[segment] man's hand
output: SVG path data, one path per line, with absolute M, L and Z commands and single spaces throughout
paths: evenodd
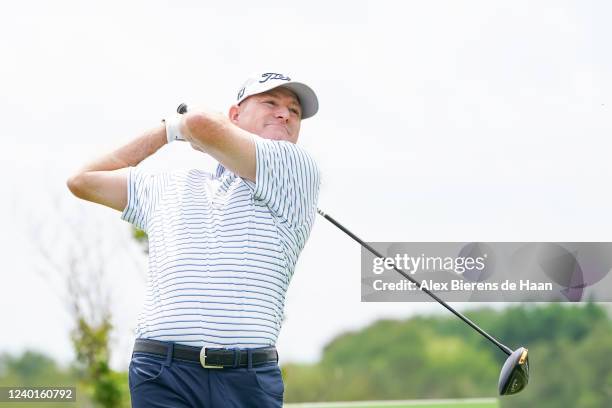
M 187 113 L 189 109 L 190 110 L 199 111 L 203 111 L 206 109 L 199 107 L 194 108 L 190 108 L 184 103 L 182 103 L 178 106 L 177 111 L 178 115 L 172 118 L 172 122 L 170 125 L 166 124 L 166 132 L 168 136 L 168 142 L 179 140 L 188 142 L 193 149 L 202 153 L 206 153 L 202 147 L 198 145 L 196 141 L 195 142 L 189 133 L 189 140 L 185 137 L 180 128 L 185 125 L 182 123 L 183 115 Z

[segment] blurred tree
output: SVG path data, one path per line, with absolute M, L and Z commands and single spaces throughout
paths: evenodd
M 91 399 L 87 397 L 82 387 L 77 384 L 77 374 L 72 367 L 61 367 L 49 356 L 37 351 L 27 350 L 18 355 L 13 355 L 6 353 L 0 354 L 0 386 L 5 387 L 26 387 L 47 386 L 70 387 L 76 387 L 77 407 L 92 407 Z M 66 407 L 66 402 L 47 402 L 43 404 L 46 408 L 62 408 Z M 24 408 L 31 408 L 43 406 L 39 403 L 34 403 L 20 402 L 17 406 Z M 0 404 L 2 407 L 6 404 Z
M 60 368 L 53 359 L 46 355 L 37 351 L 27 350 L 20 355 L 16 356 L 5 353 L 0 356 L 0 385 L 36 386 L 40 384 L 74 386 L 74 378 L 73 374 L 70 370 Z
M 144 253 L 147 254 L 149 253 L 149 246 L 148 237 L 145 231 L 142 230 L 138 228 L 133 225 L 131 225 L 131 230 L 132 236 L 136 242 L 140 244 L 142 248 Z
M 380 320 L 359 331 L 340 334 L 325 347 L 321 361 L 311 365 L 289 364 L 283 367 L 287 402 L 311 401 L 434 398 L 489 397 L 496 395 L 498 375 L 506 356 L 500 351 L 452 317 L 442 316 L 412 317 L 406 320 Z M 511 346 L 524 345 L 530 349 L 531 380 L 529 386 L 520 394 L 500 399 L 501 407 L 584 408 L 612 406 L 612 324 L 603 307 L 592 302 L 581 305 L 551 304 L 547 305 L 521 305 L 502 310 L 482 309 L 469 312 L 470 317 Z
M 102 316 L 102 322 L 99 324 L 93 324 L 87 321 L 81 316 L 79 319 L 77 327 L 71 332 L 71 337 L 77 356 L 77 361 L 81 366 L 84 372 L 83 377 L 87 384 L 91 386 L 94 400 L 102 407 L 117 407 L 121 405 L 123 399 L 122 388 L 115 382 L 115 378 L 113 372 L 109 366 L 110 353 L 108 348 L 109 344 L 109 334 L 112 329 L 112 325 L 110 321 L 110 315 Z
M 86 214 L 86 209 L 81 201 L 68 212 L 58 199 L 50 201 L 55 203 L 53 217 L 30 218 L 30 234 L 32 243 L 41 260 L 38 265 L 38 273 L 49 282 L 51 292 L 60 298 L 72 318 L 74 325 L 70 335 L 77 360 L 78 373 L 86 390 L 90 392 L 97 405 L 104 407 L 120 407 L 126 398 L 123 385 L 117 383 L 117 377 L 110 367 L 110 338 L 113 327 L 112 323 L 111 300 L 112 286 L 108 279 L 107 262 L 123 250 L 124 243 L 115 239 L 105 230 L 99 220 Z

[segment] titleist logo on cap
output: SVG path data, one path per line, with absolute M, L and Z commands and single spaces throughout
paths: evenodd
M 245 84 L 239 91 L 237 95 L 237 100 L 239 100 L 243 97 L 245 93 L 247 88 L 250 88 L 257 80 L 257 83 L 262 84 L 267 82 L 276 80 L 281 81 L 291 81 L 290 77 L 283 74 L 277 73 L 270 72 L 261 74 L 259 81 L 255 78 Z
M 268 81 L 269 80 L 278 80 L 291 81 L 290 77 L 277 73 L 265 73 L 261 75 L 262 79 L 258 81 L 260 82 L 258 83 L 264 83 Z

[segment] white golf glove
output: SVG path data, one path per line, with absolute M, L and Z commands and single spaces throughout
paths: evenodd
M 180 130 L 180 127 L 182 119 L 182 115 L 175 114 L 169 119 L 164 119 L 166 129 L 167 139 L 168 144 L 174 141 L 186 141 Z

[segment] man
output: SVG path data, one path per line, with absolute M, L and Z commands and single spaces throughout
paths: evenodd
M 279 73 L 264 73 L 246 81 L 227 117 L 207 111 L 195 111 L 174 117 L 112 153 L 90 164 L 68 180 L 68 188 L 78 197 L 122 211 L 121 217 L 147 232 L 149 239 L 149 271 L 145 304 L 138 321 L 136 341 L 129 370 L 129 385 L 133 407 L 281 407 L 284 389 L 275 346 L 282 321 L 285 295 L 298 257 L 309 235 L 315 218 L 319 187 L 319 171 L 311 157 L 297 145 L 301 120 L 312 116 L 318 111 L 318 100 L 311 88 Z M 215 174 L 195 170 L 149 174 L 134 166 L 173 140 L 186 140 L 194 148 L 212 156 L 220 163 Z

